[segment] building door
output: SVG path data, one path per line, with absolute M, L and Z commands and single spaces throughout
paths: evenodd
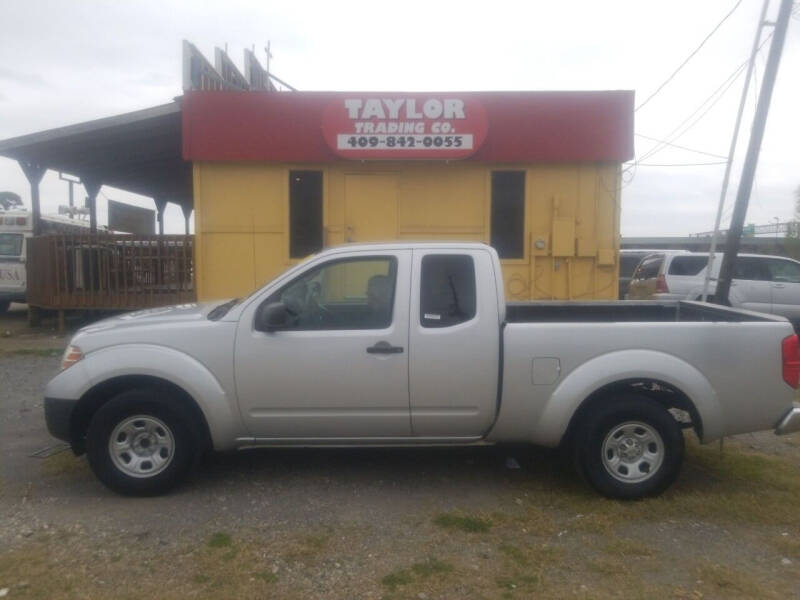
M 345 176 L 345 242 L 353 242 L 391 241 L 397 239 L 398 187 L 397 175 L 389 173 L 380 174 L 349 174 Z

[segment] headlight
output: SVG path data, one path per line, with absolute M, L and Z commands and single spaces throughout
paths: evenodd
M 74 345 L 69 345 L 65 350 L 62 358 L 61 365 L 62 370 L 66 369 L 82 359 L 83 355 L 82 350 L 78 347 Z

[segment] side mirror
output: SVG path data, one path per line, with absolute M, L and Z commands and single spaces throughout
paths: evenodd
M 276 303 L 262 304 L 258 309 L 255 316 L 255 329 L 259 331 L 270 332 L 286 328 L 290 325 L 290 317 L 286 306 L 281 301 Z

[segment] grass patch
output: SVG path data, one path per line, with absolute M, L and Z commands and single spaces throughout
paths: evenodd
M 423 578 L 430 577 L 434 575 L 452 572 L 454 568 L 452 564 L 432 558 L 424 562 L 416 563 L 412 565 L 411 570 L 416 576 Z
M 761 598 L 768 597 L 769 587 L 750 573 L 746 571 L 735 570 L 727 566 L 709 563 L 704 563 L 697 570 L 697 577 L 717 593 L 721 593 L 723 597 L 734 595 L 752 598 Z M 770 590 L 769 597 L 775 597 Z
M 789 557 L 800 561 L 800 540 L 792 536 L 788 536 L 784 537 L 780 537 L 773 541 L 773 545 L 777 551 L 784 557 Z
M 279 577 L 274 573 L 266 571 L 255 573 L 255 577 L 269 584 L 277 583 Z
M 216 532 L 208 539 L 207 545 L 212 548 L 226 548 L 232 546 L 232 538 L 230 534 L 223 532 Z
M 458 515 L 451 513 L 442 513 L 434 518 L 433 522 L 441 528 L 451 530 L 457 530 L 469 533 L 485 533 L 489 531 L 491 527 L 491 522 L 482 518 Z
M 498 550 L 515 562 L 520 565 L 527 565 L 529 561 L 524 552 L 519 548 L 511 544 L 504 543 L 499 546 Z
M 589 560 L 587 563 L 588 568 L 594 572 L 606 576 L 621 575 L 627 572 L 625 568 L 618 559 L 607 558 L 603 557 L 597 557 Z
M 309 558 L 319 554 L 328 547 L 331 536 L 330 532 L 320 534 L 311 534 L 302 536 L 289 544 L 285 556 L 287 560 L 294 561 Z
M 539 575 L 527 575 L 519 573 L 515 573 L 513 577 L 503 576 L 495 578 L 495 582 L 497 586 L 508 591 L 529 588 L 540 583 L 541 579 Z
M 612 541 L 607 544 L 604 549 L 604 553 L 617 556 L 629 557 L 633 558 L 638 557 L 651 557 L 655 555 L 655 551 L 650 546 L 638 541 L 626 538 L 620 538 Z
M 413 577 L 409 571 L 405 569 L 401 569 L 388 574 L 381 579 L 381 583 L 385 586 L 393 593 L 400 586 L 407 585 L 413 581 Z
M 381 583 L 392 592 L 396 591 L 398 587 L 408 585 L 412 583 L 416 580 L 421 580 L 430 578 L 434 576 L 443 576 L 454 571 L 454 566 L 450 563 L 433 558 L 430 558 L 422 562 L 415 563 L 408 569 L 399 569 L 388 574 L 381 579 Z

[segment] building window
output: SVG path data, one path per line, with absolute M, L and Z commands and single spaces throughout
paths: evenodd
M 323 246 L 322 197 L 322 171 L 289 171 L 289 182 L 290 258 L 302 258 L 321 250 Z
M 476 316 L 476 284 L 473 260 L 469 255 L 427 255 L 422 258 L 421 273 L 420 321 L 422 326 L 428 328 L 448 327 L 471 320 Z
M 525 218 L 525 171 L 496 171 L 492 173 L 491 198 L 491 244 L 497 251 L 501 259 L 519 259 L 524 258 Z

